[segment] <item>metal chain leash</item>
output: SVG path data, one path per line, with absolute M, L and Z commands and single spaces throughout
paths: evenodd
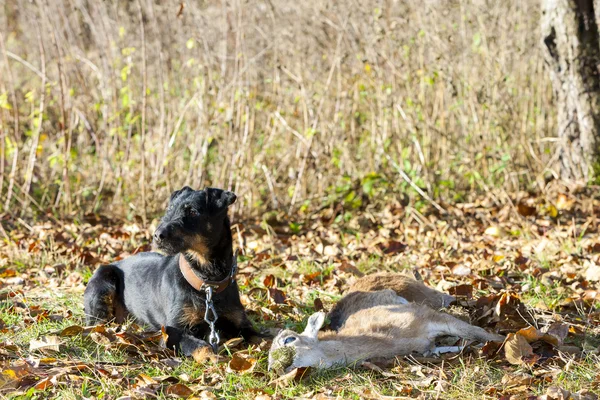
M 219 335 L 215 328 L 215 324 L 218 319 L 218 316 L 214 306 L 212 298 L 213 294 L 213 287 L 210 285 L 205 285 L 205 310 L 204 321 L 210 326 L 209 343 L 211 346 L 214 353 L 217 354 L 218 352 L 218 346 L 220 339 Z M 232 270 L 230 274 L 232 282 L 234 280 L 237 272 L 237 249 L 233 257 L 233 261 Z
M 205 300 L 205 310 L 204 321 L 208 324 L 210 328 L 209 343 L 211 346 L 214 353 L 217 354 L 218 350 L 218 346 L 220 339 L 219 335 L 215 328 L 215 324 L 218 319 L 218 316 L 213 304 L 212 296 L 213 294 L 213 290 L 212 286 L 207 285 L 205 288 L 206 297 Z

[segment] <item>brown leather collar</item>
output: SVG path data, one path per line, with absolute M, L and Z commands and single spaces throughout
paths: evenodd
M 227 288 L 231 282 L 235 281 L 235 276 L 237 272 L 237 251 L 233 258 L 232 268 L 229 275 L 224 279 L 220 281 L 212 281 L 204 280 L 197 275 L 193 270 L 183 254 L 179 254 L 179 267 L 182 274 L 186 280 L 192 287 L 198 291 L 203 291 L 208 286 L 213 287 L 213 293 L 216 294 L 221 292 Z

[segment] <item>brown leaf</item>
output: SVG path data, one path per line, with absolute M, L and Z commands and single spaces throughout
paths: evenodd
M 294 382 L 300 382 L 304 377 L 310 375 L 311 367 L 302 367 L 294 369 L 288 373 L 272 381 L 268 384 L 275 384 L 280 385 L 287 386 Z
M 233 356 L 228 365 L 228 370 L 236 372 L 243 373 L 251 372 L 256 364 L 257 360 L 254 358 L 249 357 L 247 358 L 243 356 L 238 352 L 233 354 Z
M 165 348 L 168 341 L 169 336 L 164 325 L 161 325 L 161 337 L 160 341 L 161 345 L 165 346 Z
M 461 284 L 463 285 L 459 285 L 449 288 L 448 290 L 449 294 L 454 296 L 461 297 L 466 297 L 467 299 L 471 299 L 472 297 L 473 290 L 473 286 L 469 284 Z
M 271 275 L 267 275 L 263 281 L 263 284 L 268 288 L 274 288 L 275 286 L 275 279 L 274 275 L 270 274 Z
M 323 303 L 321 299 L 317 297 L 314 301 L 314 310 L 316 311 L 320 311 L 324 309 L 324 307 Z
M 150 385 L 158 383 L 158 382 L 151 377 L 143 373 L 140 373 L 136 378 L 140 384 L 145 385 Z
M 487 342 L 481 349 L 481 353 L 484 357 L 491 358 L 495 356 L 499 351 L 503 343 L 497 342 Z
M 525 373 L 508 373 L 503 376 L 501 382 L 504 387 L 510 387 L 526 385 L 531 386 L 535 381 L 535 377 L 529 374 Z
M 344 260 L 339 268 L 340 271 L 352 274 L 356 276 L 360 277 L 364 276 L 364 273 L 363 273 L 356 267 L 348 262 L 348 261 Z
M 176 383 L 167 387 L 166 388 L 164 392 L 166 395 L 170 395 L 175 396 L 181 398 L 186 398 L 190 396 L 194 393 L 194 391 L 188 387 L 180 383 Z
M 228 348 L 233 348 L 237 346 L 238 346 L 244 342 L 244 339 L 240 337 L 235 337 L 237 338 L 232 338 L 228 340 L 224 343 L 224 346 Z
M 509 333 L 506 340 L 504 345 L 506 358 L 511 364 L 516 365 L 526 365 L 530 363 L 526 360 L 530 360 L 532 356 L 534 356 L 533 350 L 525 337 L 520 334 L 515 334 Z
M 321 275 L 322 274 L 321 271 L 317 271 L 312 273 L 304 275 L 304 282 L 309 283 L 314 282 L 318 282 Z
M 543 335 L 543 333 L 531 325 L 530 327 L 521 329 L 516 334 L 520 335 L 526 339 L 528 343 L 531 343 L 536 341 L 540 339 Z
M 282 291 L 278 289 L 274 288 L 269 288 L 268 290 L 269 296 L 274 302 L 276 304 L 285 304 L 286 298 L 285 293 Z
M 525 216 L 533 216 L 537 214 L 536 207 L 531 206 L 526 204 L 520 201 L 517 205 L 517 210 L 520 215 Z
M 78 325 L 74 325 L 63 329 L 59 334 L 59 336 L 64 337 L 69 337 L 78 335 L 84 331 L 84 328 Z
M 60 349 L 61 342 L 59 337 L 54 335 L 47 336 L 43 336 L 38 339 L 31 340 L 30 343 L 29 351 L 33 351 L 38 350 L 44 352 L 58 352 Z
M 536 341 L 541 340 L 554 346 L 562 345 L 562 339 L 557 336 L 547 333 L 541 331 L 532 326 L 521 329 L 516 333 L 521 335 L 527 339 L 528 343 L 532 343 Z M 568 333 L 568 327 L 565 325 L 567 332 L 564 334 Z
M 111 340 L 104 333 L 98 332 L 90 332 L 89 336 L 94 342 L 100 345 L 106 346 L 110 346 Z
M 562 345 L 569 332 L 569 325 L 559 322 L 555 322 L 549 326 L 546 332 L 549 335 L 556 338 L 557 342 L 557 345 Z
M 382 244 L 379 245 L 379 249 L 383 250 L 384 254 L 394 254 L 402 252 L 407 248 L 407 245 L 401 242 L 397 241 L 391 240 L 386 246 Z
M 34 386 L 36 390 L 44 390 L 50 387 L 54 386 L 54 383 L 50 377 L 47 377 L 41 380 Z

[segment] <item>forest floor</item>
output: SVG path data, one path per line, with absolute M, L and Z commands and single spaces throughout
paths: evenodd
M 409 270 L 419 275 L 426 284 L 458 297 L 457 307 L 469 313 L 472 323 L 507 336 L 505 343 L 468 348 L 460 354 L 449 354 L 439 358 L 408 357 L 322 371 L 308 370 L 277 377 L 268 372 L 266 357 L 270 342 L 250 346 L 233 339 L 221 347 L 220 358 L 202 363 L 178 357 L 158 345 L 162 334 L 147 332 L 134 324 L 84 327 L 82 296 L 85 285 L 96 267 L 149 248 L 150 228 L 144 230 L 139 224 L 91 215 L 63 222 L 52 218 L 35 224 L 6 217 L 2 220 L 0 266 L 0 398 L 168 398 L 172 397 L 273 399 L 294 397 L 327 398 L 594 399 L 600 392 L 600 314 L 597 300 L 600 275 L 600 238 L 598 231 L 599 200 L 588 194 L 556 193 L 533 197 L 526 194 L 502 198 L 490 195 L 476 202 L 416 209 L 392 199 L 358 210 L 345 210 L 340 206 L 332 206 L 306 216 L 301 223 L 291 223 L 284 213 L 270 212 L 260 218 L 234 221 L 234 244 L 240 248 L 238 280 L 249 315 L 258 328 L 274 331 L 278 328 L 300 329 L 314 310 L 329 310 L 356 278 L 372 272 Z

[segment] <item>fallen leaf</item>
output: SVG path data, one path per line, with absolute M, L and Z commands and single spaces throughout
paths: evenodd
M 314 301 L 314 310 L 316 311 L 320 311 L 324 309 L 324 307 L 323 303 L 321 299 L 317 297 Z
M 471 274 L 471 268 L 461 264 L 457 265 L 452 268 L 452 273 L 457 276 L 467 276 Z
M 360 277 L 364 276 L 364 272 L 363 274 L 358 268 L 351 264 L 347 261 L 344 260 L 339 268 L 340 271 L 352 274 L 356 276 Z
M 148 385 L 157 383 L 158 382 L 151 377 L 143 373 L 140 373 L 136 378 L 141 382 Z
M 269 382 L 269 385 L 273 384 L 287 386 L 292 383 L 301 381 L 304 377 L 310 375 L 311 367 L 299 367 L 301 368 L 296 368 L 284 375 L 280 376 L 280 377 Z
M 499 237 L 504 236 L 504 232 L 502 228 L 497 226 L 489 226 L 484 232 L 485 235 L 487 235 L 495 237 Z
M 234 354 L 228 365 L 228 371 L 238 372 L 243 373 L 251 372 L 253 370 L 257 360 L 254 358 L 249 357 L 247 358 L 243 356 L 239 353 L 234 353 Z
M 238 346 L 244 342 L 244 339 L 240 337 L 235 337 L 237 338 L 232 338 L 226 341 L 223 345 L 228 348 L 232 348 Z
M 80 326 L 76 325 L 73 325 L 63 329 L 59 334 L 59 336 L 65 337 L 69 337 L 74 336 L 81 334 L 84 330 L 84 328 Z
M 448 289 L 448 293 L 451 295 L 459 297 L 467 297 L 465 298 L 470 299 L 472 298 L 473 290 L 473 286 L 469 284 L 463 284 L 461 285 L 453 286 Z
M 58 352 L 60 349 L 61 342 L 59 337 L 54 335 L 47 336 L 43 336 L 38 339 L 34 339 L 30 341 L 29 351 L 34 351 L 38 350 L 44 352 Z
M 555 322 L 549 326 L 546 331 L 547 334 L 555 337 L 557 341 L 557 345 L 562 345 L 569 332 L 569 325 L 559 322 Z
M 269 288 L 268 290 L 269 296 L 273 301 L 276 304 L 285 304 L 286 298 L 285 293 L 282 291 L 278 289 L 274 288 Z
M 268 288 L 274 288 L 275 286 L 275 279 L 274 275 L 270 274 L 265 277 L 263 281 L 264 286 Z
M 34 386 L 36 390 L 44 390 L 50 387 L 54 386 L 54 381 L 53 383 L 50 377 L 47 377 L 41 380 Z
M 533 216 L 537 214 L 536 207 L 531 206 L 523 202 L 519 202 L 517 205 L 517 210 L 520 215 L 525 216 Z
M 533 364 L 531 360 L 534 356 L 533 349 L 525 337 L 519 334 L 508 333 L 504 346 L 506 358 L 512 365 L 529 365 Z
M 194 391 L 188 387 L 180 383 L 176 383 L 165 388 L 164 393 L 167 395 L 175 396 L 181 398 L 186 398 L 190 396 L 194 393 Z
M 575 202 L 575 200 L 574 199 L 570 199 L 566 194 L 562 193 L 561 192 L 558 196 L 556 203 L 556 208 L 559 210 L 567 210 L 567 211 L 572 209 Z
M 407 248 L 407 245 L 401 242 L 392 240 L 386 245 L 380 244 L 379 247 L 383 250 L 384 254 L 394 254 L 402 252 Z

